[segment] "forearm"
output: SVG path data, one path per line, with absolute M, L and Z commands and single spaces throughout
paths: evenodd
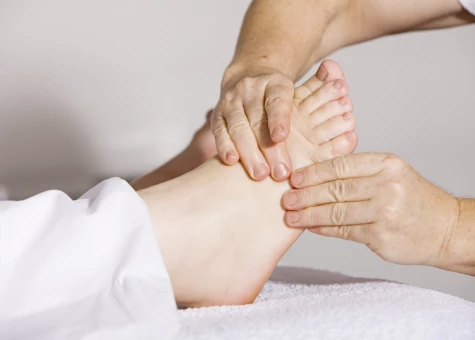
M 290 1 L 268 0 L 254 0 L 245 17 L 233 60 L 225 74 L 223 81 L 224 85 L 237 74 L 255 69 L 266 68 L 276 69 L 295 80 L 301 76 L 316 62 L 314 55 L 320 44 L 326 27 L 335 15 L 344 7 L 348 0 L 298 0 Z
M 223 79 L 223 85 L 244 72 L 244 77 L 263 68 L 275 69 L 295 80 L 301 76 L 314 64 L 331 53 L 343 47 L 387 35 L 411 31 L 451 27 L 466 24 L 475 21 L 475 17 L 466 12 L 457 0 L 407 0 L 397 1 L 375 0 L 296 0 L 292 1 L 262 0 L 254 0 L 246 14 L 234 57 Z
M 440 267 L 447 270 L 453 271 L 475 276 L 475 199 L 458 199 L 459 205 L 459 213 L 453 228 L 450 229 L 447 238 L 447 245 L 442 250 L 440 259 L 441 263 Z

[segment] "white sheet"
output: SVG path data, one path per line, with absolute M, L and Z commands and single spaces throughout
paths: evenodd
M 228 339 L 239 340 L 262 339 L 283 340 L 316 339 L 320 340 L 349 339 L 367 340 L 398 339 L 440 339 L 475 340 L 475 304 L 455 297 L 434 291 L 391 282 L 351 278 L 338 274 L 308 269 L 290 268 L 278 268 L 254 304 L 245 306 L 201 308 L 178 311 L 182 329 L 176 339 L 185 340 L 190 339 L 201 340 Z
M 176 308 L 170 283 L 153 232 L 148 211 L 144 203 L 127 183 L 119 179 L 110 179 L 95 187 L 75 202 L 63 193 L 56 191 L 49 191 L 20 202 L 0 201 L 0 340 L 49 340 L 62 339 L 72 340 L 169 339 L 178 329 Z

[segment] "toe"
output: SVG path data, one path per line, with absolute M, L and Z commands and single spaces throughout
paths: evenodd
M 355 131 L 351 131 L 339 136 L 328 142 L 324 143 L 319 146 L 319 157 L 315 161 L 321 162 L 327 160 L 340 156 L 348 155 L 354 152 L 357 146 L 358 141 L 358 137 Z
M 320 88 L 324 85 L 324 82 L 318 79 L 316 75 L 312 75 L 310 78 L 301 85 L 295 89 L 294 97 L 297 102 L 297 103 L 305 99 L 311 95 L 314 92 Z
M 340 79 L 345 79 L 343 71 L 341 67 L 335 61 L 331 60 L 324 60 L 321 64 L 319 70 L 318 70 L 316 75 L 318 79 L 324 82 Z
M 312 137 L 313 141 L 318 144 L 322 144 L 328 142 L 337 137 L 346 133 L 354 130 L 356 122 L 354 115 L 351 113 L 344 113 L 346 114 L 332 118 L 325 122 L 313 128 Z
M 309 96 L 303 101 L 300 104 L 298 108 L 299 112 L 304 115 L 309 115 L 324 105 L 333 101 L 342 99 L 342 98 L 347 96 L 349 91 L 348 86 L 344 80 L 339 79 L 334 81 L 329 82 Z
M 334 117 L 342 115 L 353 110 L 352 100 L 347 96 L 346 96 L 338 100 L 327 103 L 320 107 L 310 115 L 311 125 L 314 127 L 323 123 Z
M 298 103 L 303 100 L 322 87 L 326 82 L 335 80 L 340 79 L 345 79 L 343 72 L 340 66 L 335 62 L 331 60 L 324 60 L 321 64 L 315 75 L 313 75 L 306 81 L 303 84 L 296 88 L 294 97 Z

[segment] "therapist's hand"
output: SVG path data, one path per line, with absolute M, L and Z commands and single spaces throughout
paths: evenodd
M 286 223 L 292 227 L 305 227 L 316 234 L 350 240 L 367 245 L 371 250 L 385 260 L 400 264 L 415 264 L 441 267 L 451 237 L 456 227 L 459 214 L 458 200 L 426 180 L 401 158 L 390 154 L 376 153 L 361 153 L 333 159 L 298 170 L 291 175 L 291 183 L 296 188 L 286 193 L 283 198 L 283 204 L 286 209 Z
M 233 73 L 232 77 L 225 77 L 222 87 L 221 96 L 212 116 L 212 130 L 216 140 L 218 154 L 223 162 L 229 165 L 237 163 L 240 159 L 250 176 L 256 180 L 263 180 L 270 174 L 275 180 L 280 181 L 287 179 L 291 173 L 291 163 L 283 142 L 289 134 L 290 122 L 290 115 L 293 109 L 294 85 L 292 80 L 275 69 L 263 67 Z

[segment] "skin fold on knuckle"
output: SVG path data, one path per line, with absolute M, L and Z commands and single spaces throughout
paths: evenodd
M 331 182 L 328 187 L 329 189 L 329 194 L 332 202 L 342 202 L 344 201 L 345 191 L 345 182 L 341 180 L 338 180 Z
M 330 216 L 329 217 L 332 224 L 336 226 L 340 226 L 343 225 L 343 221 L 345 220 L 346 210 L 346 205 L 341 203 L 336 203 L 331 206 L 331 207 L 329 211 L 330 212 Z
M 351 231 L 351 227 L 346 225 L 344 225 L 336 227 L 338 238 L 346 240 L 349 240 Z
M 338 156 L 340 157 L 333 158 L 331 161 L 331 167 L 334 173 L 335 177 L 339 179 L 343 179 L 349 176 L 349 168 L 348 163 L 346 157 L 342 156 Z
M 227 129 L 228 130 L 231 137 L 234 137 L 238 136 L 243 133 L 246 129 L 250 128 L 247 119 L 235 119 L 231 125 L 230 123 Z

